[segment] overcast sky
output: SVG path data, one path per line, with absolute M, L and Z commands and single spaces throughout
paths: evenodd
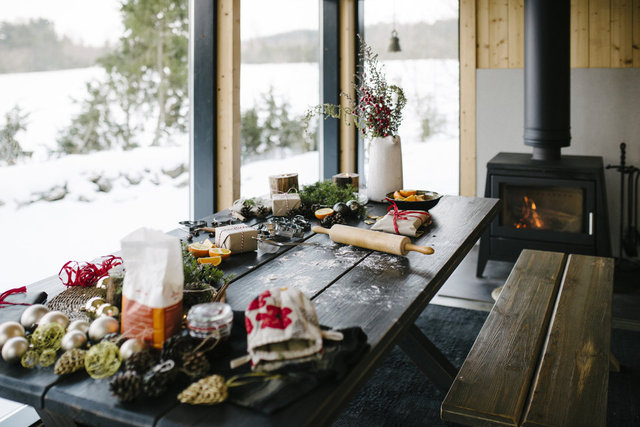
M 68 36 L 74 40 L 93 45 L 101 45 L 107 41 L 114 43 L 123 31 L 120 21 L 118 0 L 0 0 L 0 20 L 14 22 L 41 17 L 53 21 L 57 31 Z M 242 38 L 252 38 L 297 29 L 318 28 L 318 0 L 242 0 Z M 395 8 L 396 22 L 433 22 L 440 19 L 453 18 L 457 16 L 457 1 L 448 0 L 365 0 L 365 17 L 367 25 L 379 22 L 392 22 Z

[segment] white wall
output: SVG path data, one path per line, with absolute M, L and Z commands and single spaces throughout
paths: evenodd
M 604 165 L 619 163 L 619 143 L 627 142 L 627 163 L 640 168 L 640 69 L 572 69 L 571 74 L 571 146 L 563 149 L 562 154 L 603 156 Z M 486 164 L 497 152 L 531 152 L 531 148 L 523 144 L 524 125 L 524 73 L 522 69 L 478 69 L 477 77 L 477 195 L 484 195 Z M 618 233 L 620 211 L 619 174 L 611 170 L 605 170 L 613 255 L 618 255 Z

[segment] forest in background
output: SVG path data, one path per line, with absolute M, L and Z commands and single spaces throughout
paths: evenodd
M 0 22 L 0 73 L 8 73 L 42 71 L 75 68 L 82 68 L 94 65 L 97 59 L 108 51 L 108 46 L 98 47 L 87 46 L 75 43 L 67 37 L 58 35 L 52 22 L 45 19 L 36 19 L 23 23 Z

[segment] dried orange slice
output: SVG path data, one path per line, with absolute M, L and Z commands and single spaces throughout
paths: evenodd
M 221 256 L 212 256 L 208 257 L 202 257 L 198 258 L 197 262 L 200 264 L 210 264 L 214 266 L 215 266 L 219 265 L 222 261 L 222 260 Z
M 417 199 L 415 195 L 410 195 L 406 197 L 405 196 L 404 201 L 417 201 Z
M 406 197 L 414 195 L 416 195 L 417 191 L 418 190 L 408 190 L 402 189 L 404 190 L 398 190 L 398 192 L 402 197 Z
M 314 214 L 316 218 L 321 220 L 328 216 L 329 216 L 333 215 L 334 211 L 332 208 L 322 208 L 315 211 Z
M 195 242 L 188 245 L 188 250 L 195 258 L 205 257 L 209 256 L 209 249 L 213 248 L 213 243 L 208 239 L 203 242 Z
M 403 200 L 404 198 L 404 197 L 399 191 L 395 191 L 393 195 L 394 199 L 397 200 Z
M 209 249 L 209 256 L 213 257 L 216 256 L 220 256 L 222 260 L 226 259 L 227 258 L 231 255 L 231 251 L 229 249 L 223 248 L 218 248 L 214 247 Z

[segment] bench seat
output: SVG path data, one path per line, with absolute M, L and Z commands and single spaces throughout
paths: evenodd
M 613 282 L 613 259 L 598 257 L 529 250 L 523 250 L 502 291 L 461 368 L 441 407 L 441 416 L 443 420 L 468 425 L 493 425 L 526 426 L 532 425 L 561 426 L 606 425 L 606 417 Z

